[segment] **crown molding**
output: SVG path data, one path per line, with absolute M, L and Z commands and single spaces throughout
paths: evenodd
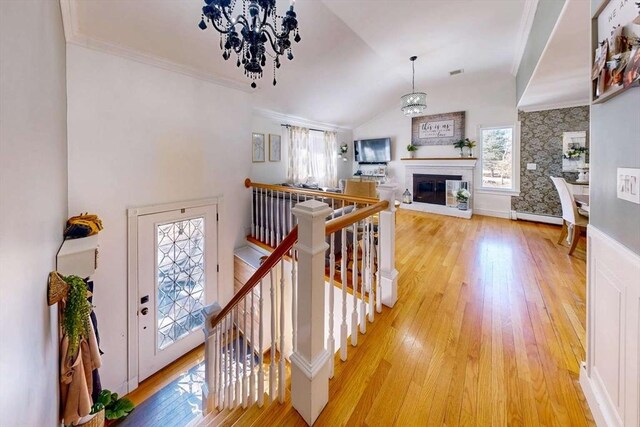
M 562 102 L 557 103 L 537 104 L 530 105 L 524 106 L 519 106 L 518 110 L 526 113 L 533 112 L 550 110 L 557 109 L 567 108 L 571 108 L 590 105 L 590 99 L 579 100 Z
M 61 11 L 65 38 L 67 43 L 113 55 L 162 69 L 191 77 L 225 87 L 241 91 L 247 93 L 253 93 L 259 90 L 248 88 L 247 84 L 225 78 L 174 62 L 162 57 L 145 53 L 119 45 L 107 42 L 81 34 L 78 29 L 78 19 L 72 4 L 72 0 L 60 0 Z
M 265 118 L 285 124 L 304 127 L 313 128 L 329 131 L 352 131 L 352 129 L 348 127 L 344 127 L 328 123 L 314 121 L 299 117 L 277 112 L 271 110 L 258 108 L 254 108 L 253 111 L 254 115 Z
M 526 47 L 533 24 L 539 0 L 525 0 L 524 9 L 523 14 L 520 21 L 515 52 L 511 69 L 511 74 L 516 77 Z

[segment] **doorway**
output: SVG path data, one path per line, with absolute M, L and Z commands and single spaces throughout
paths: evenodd
M 130 283 L 130 310 L 135 317 L 130 325 L 130 338 L 130 378 L 136 378 L 129 387 L 129 391 L 137 387 L 139 383 L 204 342 L 202 308 L 216 300 L 218 292 L 218 204 L 214 203 L 186 203 L 182 208 L 171 205 L 135 210 L 135 236 L 130 233 L 130 249 L 135 248 L 135 264 L 129 266 L 134 268 L 136 273 L 134 283 Z M 135 238 L 135 246 L 131 241 L 131 237 Z M 130 232 L 132 216 L 130 212 Z

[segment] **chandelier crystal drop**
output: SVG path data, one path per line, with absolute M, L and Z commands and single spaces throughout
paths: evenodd
M 289 61 L 293 59 L 291 37 L 297 44 L 301 39 L 298 29 L 297 15 L 294 10 L 294 0 L 292 0 L 290 5 L 284 16 L 277 15 L 276 8 L 276 0 L 204 0 L 205 4 L 202 9 L 202 18 L 198 27 L 204 31 L 208 27 L 207 22 L 220 34 L 220 46 L 223 52 L 222 57 L 227 61 L 235 54 L 237 67 L 243 67 L 245 75 L 252 80 L 251 87 L 256 88 L 256 80 L 262 78 L 267 64 L 267 55 L 273 62 L 273 85 L 277 85 L 276 70 L 281 67 L 280 56 L 286 56 Z M 235 16 L 236 4 L 241 4 L 242 12 Z
M 415 92 L 415 61 L 418 57 L 413 55 L 410 59 L 412 66 L 413 75 L 412 80 L 412 92 L 401 97 L 401 108 L 404 115 L 408 117 L 412 117 L 421 115 L 425 112 L 427 107 L 426 100 L 426 93 L 422 92 Z

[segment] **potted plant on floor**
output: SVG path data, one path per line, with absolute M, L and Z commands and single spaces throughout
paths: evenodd
M 466 145 L 466 140 L 464 139 L 460 139 L 453 144 L 454 148 L 456 148 L 460 150 L 460 157 L 464 157 L 464 155 L 463 150 Z
M 471 194 L 467 189 L 463 188 L 460 188 L 456 193 L 456 199 L 458 203 L 458 209 L 463 211 L 468 209 L 468 201 L 471 195 Z
M 418 147 L 412 144 L 409 144 L 407 147 L 407 151 L 408 151 L 411 158 L 415 158 Z

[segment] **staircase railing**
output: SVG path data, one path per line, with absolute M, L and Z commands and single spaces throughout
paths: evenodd
M 393 187 L 380 187 L 382 200 L 350 200 L 344 195 L 339 210 L 350 204 L 357 204 L 359 208 L 336 217 L 336 211 L 326 203 L 313 199 L 297 202 L 290 210 L 296 221 L 248 281 L 223 309 L 216 303 L 205 308 L 205 384 L 203 388 L 203 413 L 207 413 L 254 405 L 263 406 L 266 394 L 270 401 L 284 402 L 287 383 L 286 358 L 291 364 L 291 403 L 308 424 L 312 424 L 328 401 L 328 386 L 334 370 L 334 355 L 339 344 L 341 361 L 347 360 L 348 336 L 353 347 L 357 345 L 358 335 L 366 333 L 367 322 L 374 322 L 375 312 L 381 312 L 383 304 L 392 308 L 397 298 L 397 273 L 394 262 L 395 229 Z M 268 365 L 264 356 L 266 328 L 269 328 Z M 286 349 L 285 338 L 291 338 L 292 348 Z M 328 317 L 328 330 L 325 332 L 325 317 Z M 284 295 L 291 292 L 290 304 Z M 329 303 L 325 307 L 325 293 Z M 334 328 L 339 323 L 339 334 Z

